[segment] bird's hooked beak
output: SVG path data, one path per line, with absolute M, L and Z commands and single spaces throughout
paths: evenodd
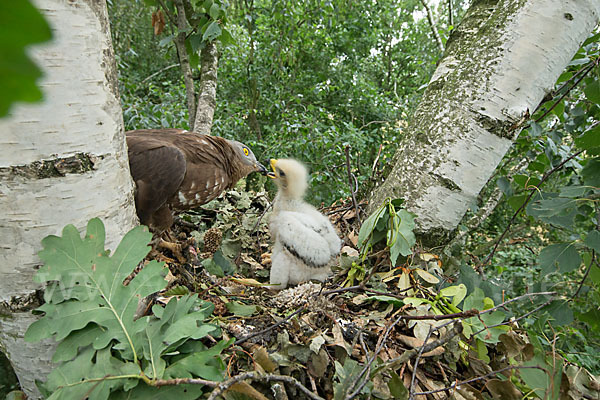
M 277 176 L 275 172 L 275 164 L 276 164 L 278 160 L 276 159 L 270 159 L 270 165 L 272 169 L 272 171 L 269 171 L 266 175 L 270 178 L 274 179 L 278 177 Z
M 262 175 L 268 175 L 269 173 L 268 169 L 263 165 L 260 162 L 256 161 L 255 163 L 256 171 L 260 173 Z

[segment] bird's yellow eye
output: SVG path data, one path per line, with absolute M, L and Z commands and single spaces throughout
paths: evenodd
M 246 156 L 250 155 L 249 154 L 249 152 L 248 148 L 245 148 L 244 146 L 243 151 Z

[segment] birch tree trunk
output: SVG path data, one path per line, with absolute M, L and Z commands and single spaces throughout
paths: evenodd
M 137 224 L 133 198 L 133 185 L 129 171 L 117 85 L 116 67 L 111 42 L 105 2 L 94 0 L 34 0 L 35 4 L 46 17 L 52 28 L 54 39 L 48 46 L 33 48 L 32 57 L 46 73 L 40 84 L 46 100 L 41 104 L 16 106 L 8 117 L 0 121 L 0 277 L 0 350 L 8 356 L 24 391 L 32 399 L 40 397 L 33 380 L 44 380 L 51 367 L 50 359 L 55 347 L 52 342 L 24 343 L 23 336 L 28 326 L 35 318 L 30 311 L 41 303 L 41 289 L 32 279 L 40 262 L 37 256 L 42 238 L 50 234 L 59 234 L 64 225 L 71 223 L 82 230 L 91 217 L 102 217 L 107 229 L 108 248 L 114 249 L 124 234 Z
M 201 70 L 200 89 L 197 101 L 197 106 L 193 131 L 204 134 L 210 134 L 213 122 L 214 113 L 216 106 L 217 72 L 218 72 L 218 49 L 216 41 L 208 41 L 205 45 L 201 52 Z
M 404 197 L 408 209 L 417 214 L 417 232 L 426 245 L 441 244 L 449 239 L 470 205 L 474 204 L 479 193 L 517 136 L 523 124 L 552 87 L 582 43 L 597 24 L 600 13 L 600 0 L 497 0 L 474 2 L 467 14 L 448 41 L 446 51 L 435 72 L 392 161 L 392 169 L 385 182 L 373 192 L 369 202 L 371 213 L 387 197 Z

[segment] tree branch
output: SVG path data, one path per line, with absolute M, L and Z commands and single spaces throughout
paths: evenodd
M 145 82 L 166 71 L 175 67 L 180 66 L 180 64 L 178 63 L 167 66 L 143 79 L 140 83 L 145 83 Z
M 174 40 L 178 55 L 186 89 L 186 94 L 188 113 L 188 121 L 190 130 L 193 130 L 196 110 L 195 105 L 196 101 L 192 73 L 190 63 L 185 44 L 186 36 L 186 31 L 190 28 L 185 14 L 185 10 L 183 5 L 182 0 L 173 0 L 177 10 L 177 25 L 178 33 Z M 166 8 L 162 0 L 158 0 L 165 10 Z
M 512 224 L 513 224 L 517 217 L 525 208 L 533 196 L 538 193 L 539 189 L 544 182 L 554 173 L 560 169 L 569 161 L 581 154 L 585 150 L 580 150 L 567 158 L 560 163 L 545 174 L 544 175 L 536 186 L 532 188 L 530 193 L 523 203 L 519 208 L 513 215 L 507 226 L 503 232 L 498 239 L 492 250 L 482 263 L 480 263 L 480 267 L 485 266 L 492 258 L 501 242 L 504 238 Z
M 407 400 L 413 400 L 414 398 L 414 385 L 416 377 L 419 361 L 424 349 L 425 345 L 429 339 L 432 333 L 432 325 L 430 325 L 429 328 L 428 332 L 424 341 L 424 344 L 419 348 L 413 368 L 413 370 L 409 391 L 409 399 Z M 459 325 L 454 325 L 457 326 Z
M 285 323 L 293 317 L 307 309 L 306 304 L 282 320 L 266 328 L 248 335 L 239 339 L 234 342 L 234 345 L 239 345 L 254 337 L 258 336 L 267 332 Z
M 442 51 L 442 54 L 444 50 L 444 46 L 440 36 L 437 30 L 437 29 L 433 15 L 431 9 L 427 3 L 426 0 L 420 0 L 423 5 L 426 11 L 428 21 L 435 40 L 438 47 L 441 53 Z
M 356 194 L 358 190 L 358 185 L 356 177 L 352 174 L 350 164 L 349 145 L 345 146 L 346 165 L 349 182 L 352 200 L 355 210 L 356 217 L 360 225 L 362 225 L 359 207 L 356 198 Z
M 270 382 L 270 381 L 283 382 L 294 385 L 308 397 L 313 400 L 324 400 L 323 398 L 311 391 L 294 378 L 290 376 L 285 376 L 270 374 L 261 375 L 256 372 L 248 372 L 236 376 L 218 384 L 218 385 L 209 396 L 208 400 L 214 400 L 226 390 L 234 384 L 244 380 L 254 380 Z
M 394 369 L 412 359 L 416 357 L 420 353 L 426 353 L 436 348 L 444 345 L 454 338 L 458 334 L 462 333 L 463 328 L 461 324 L 456 321 L 454 327 L 448 333 L 448 334 L 441 338 L 428 343 L 424 343 L 423 345 L 418 348 L 413 349 L 406 351 L 400 356 L 390 360 L 386 362 L 383 368 L 388 369 Z M 437 329 L 435 327 L 432 332 Z
M 213 122 L 215 107 L 216 109 L 216 95 L 217 83 L 218 61 L 219 57 L 217 45 L 217 41 L 205 42 L 205 47 L 202 49 L 200 62 L 201 66 L 200 86 L 194 123 L 192 130 L 199 133 L 206 134 L 210 134 Z

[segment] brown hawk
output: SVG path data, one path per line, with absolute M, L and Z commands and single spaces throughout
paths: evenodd
M 126 132 L 130 170 L 136 186 L 135 198 L 137 213 L 141 223 L 151 227 L 154 231 L 161 232 L 166 230 L 173 224 L 173 212 L 185 211 L 209 202 L 218 196 L 225 190 L 231 188 L 242 178 L 255 171 L 267 175 L 267 169 L 257 161 L 252 151 L 245 145 L 239 142 L 214 136 L 200 134 L 178 129 L 151 129 L 130 131 Z

